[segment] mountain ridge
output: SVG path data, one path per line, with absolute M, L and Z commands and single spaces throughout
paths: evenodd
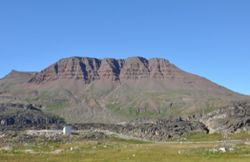
M 31 83 L 34 82 L 40 83 L 44 81 L 49 81 L 59 79 L 70 79 L 83 80 L 89 83 L 94 80 L 107 80 L 111 79 L 113 81 L 118 80 L 135 79 L 133 80 L 140 79 L 186 79 L 183 77 L 201 77 L 198 79 L 203 79 L 211 81 L 203 77 L 189 73 L 180 69 L 173 64 L 171 64 L 168 60 L 161 58 L 153 58 L 147 59 L 142 57 L 136 56 L 138 57 L 129 57 L 126 59 L 122 59 L 106 58 L 100 59 L 89 57 L 72 57 L 60 59 L 59 61 L 51 65 L 35 75 L 30 81 Z M 193 82 L 189 80 L 188 82 Z
M 148 65 L 151 59 L 148 60 L 142 57 L 130 57 L 126 59 L 120 59 L 108 58 L 100 59 L 88 57 L 70 57 L 68 58 L 60 59 L 59 61 L 47 68 L 42 71 L 42 73 L 44 72 L 45 74 L 41 74 L 43 79 L 41 80 L 46 80 L 46 73 L 49 75 L 48 73 L 53 73 L 59 77 L 66 78 L 68 77 L 71 78 L 75 77 L 75 79 L 82 79 L 86 81 L 89 81 L 102 79 L 121 80 L 122 78 L 126 78 L 126 76 L 129 80 L 131 76 L 126 75 L 126 72 L 133 75 L 133 72 L 129 71 L 130 70 L 134 70 L 134 74 L 137 70 L 137 72 L 142 72 L 146 73 L 150 71 Z M 71 76 L 60 76 L 61 73 L 69 73 L 71 72 Z M 39 83 L 39 75 L 30 82 L 34 81 L 38 81 Z M 156 59 L 158 60 L 162 60 L 169 64 L 169 62 L 165 60 L 161 59 Z M 134 68 L 129 69 L 128 65 L 129 66 L 134 66 Z M 68 71 L 66 70 L 69 69 L 71 68 L 72 71 Z M 74 76 L 74 72 L 76 72 L 75 75 L 77 76 Z M 80 70 L 78 71 L 73 71 L 75 70 Z M 128 70 L 126 71 L 122 72 L 124 71 L 122 70 Z M 137 76 L 134 77 L 138 77 L 138 74 Z M 125 69 L 122 68 L 124 67 Z M 49 80 L 52 78 L 48 79 Z

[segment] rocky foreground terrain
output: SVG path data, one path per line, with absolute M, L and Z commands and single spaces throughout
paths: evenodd
M 6 104 L 0 104 L 0 131 L 6 131 L 11 130 L 16 131 L 28 129 L 55 129 L 62 128 L 65 123 L 63 119 L 53 115 L 44 113 L 38 108 L 37 108 L 32 105 L 16 104 L 8 103 Z
M 127 122 L 114 124 L 96 123 L 80 123 L 76 124 L 72 123 L 70 124 L 74 131 L 80 131 L 95 132 L 91 135 L 95 138 L 102 138 L 107 135 L 107 132 L 115 133 L 121 136 L 125 136 L 142 139 L 158 141 L 164 141 L 172 139 L 176 139 L 189 134 L 196 133 L 227 133 L 225 134 L 246 131 L 250 131 L 250 122 L 249 103 L 234 103 L 231 105 L 220 109 L 203 116 L 202 115 L 192 116 L 185 118 L 180 117 L 176 118 L 154 119 L 140 119 Z M 43 112 L 38 108 L 34 107 L 33 105 L 13 104 L 0 104 L 0 130 L 1 134 L 8 134 L 9 131 L 21 132 L 27 130 L 41 130 L 45 129 L 54 130 L 57 135 L 59 130 L 62 130 L 63 126 L 66 125 L 65 121 L 61 118 Z
M 121 134 L 144 139 L 159 140 L 168 139 L 176 137 L 179 137 L 184 134 L 192 132 L 203 132 L 208 133 L 206 126 L 200 122 L 194 121 L 183 120 L 181 117 L 177 119 L 153 120 L 148 120 L 132 121 L 128 123 L 118 124 L 87 123 L 85 124 L 71 124 L 74 130 L 94 130 L 109 131 Z M 12 104 L 0 104 L 0 130 L 4 132 L 7 131 L 12 131 L 37 130 L 47 129 L 58 130 L 62 130 L 63 126 L 66 124 L 62 118 L 57 117 L 50 114 L 43 113 L 40 109 L 33 106 L 34 105 Z

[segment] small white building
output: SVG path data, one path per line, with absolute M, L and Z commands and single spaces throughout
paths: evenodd
M 63 134 L 66 135 L 71 135 L 72 129 L 72 127 L 70 126 L 64 126 L 63 130 Z

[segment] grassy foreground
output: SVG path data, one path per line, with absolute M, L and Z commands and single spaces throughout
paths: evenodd
M 96 141 L 84 140 L 66 143 L 46 142 L 23 144 L 2 148 L 0 152 L 0 161 L 3 162 L 250 162 L 250 145 L 244 144 L 234 144 L 233 150 L 224 153 L 217 151 L 210 151 L 213 149 L 223 146 L 223 144 L 214 142 L 177 143 L 178 142 L 170 143 L 152 143 L 129 140 L 111 139 L 106 140 Z

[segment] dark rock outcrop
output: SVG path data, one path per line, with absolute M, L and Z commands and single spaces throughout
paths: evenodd
M 183 120 L 180 118 L 176 118 L 178 119 L 164 119 L 153 121 L 134 122 L 130 123 L 122 124 L 107 124 L 95 123 L 77 124 L 73 125 L 74 129 L 85 130 L 107 130 L 113 132 L 114 132 L 125 135 L 136 137 L 138 138 L 151 140 L 162 141 L 175 138 L 178 138 L 186 134 L 197 132 L 209 133 L 208 132 L 208 130 L 205 125 L 201 123 L 196 121 L 191 121 Z
M 49 114 L 43 113 L 40 109 L 35 107 L 32 105 L 17 104 L 11 103 L 8 103 L 4 104 L 0 104 L 0 131 L 9 130 L 13 130 L 34 129 L 56 128 L 63 127 L 61 126 L 65 123 L 63 119 Z
M 16 103 L 0 103 L 0 107 L 2 111 L 4 111 L 8 110 L 12 108 L 13 109 L 21 109 L 19 110 L 23 109 L 27 110 L 42 111 L 39 109 L 43 106 L 39 105 L 26 104 Z
M 209 128 L 211 133 L 216 132 L 229 133 L 233 133 L 239 131 L 250 131 L 250 103 L 248 102 L 235 102 L 230 105 L 222 108 L 218 110 L 212 112 L 202 117 L 201 120 Z

